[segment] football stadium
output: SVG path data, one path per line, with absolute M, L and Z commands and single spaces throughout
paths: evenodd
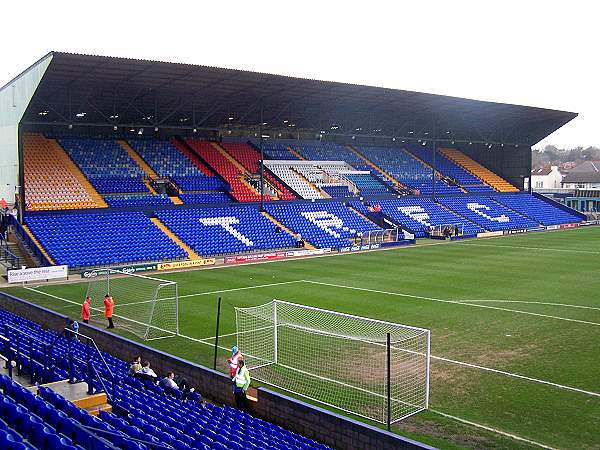
M 599 278 L 600 230 L 597 220 L 531 190 L 531 146 L 578 116 L 572 112 L 213 67 L 51 51 L 0 89 L 0 195 L 2 202 L 0 309 L 0 448 L 7 449 L 459 449 L 600 448 L 600 321 Z

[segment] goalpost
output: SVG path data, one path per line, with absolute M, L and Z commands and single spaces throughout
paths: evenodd
M 277 300 L 265 304 L 248 308 L 236 308 L 237 344 L 254 378 L 259 381 L 338 409 L 382 423 L 391 424 L 428 408 L 429 380 L 430 330 L 423 329 L 346 314 Z
M 178 287 L 176 282 L 129 273 L 113 269 L 99 269 L 92 272 L 87 289 L 87 294 L 91 299 L 91 323 L 106 325 L 103 301 L 106 294 L 112 295 L 115 303 L 113 316 L 115 327 L 125 329 L 144 340 L 148 340 L 171 337 L 179 334 L 178 311 Z

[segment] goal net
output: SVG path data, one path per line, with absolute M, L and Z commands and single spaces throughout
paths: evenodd
M 87 294 L 91 300 L 91 323 L 106 325 L 103 300 L 106 294 L 112 295 L 114 302 L 113 320 L 116 328 L 124 329 L 145 340 L 149 340 L 174 336 L 178 334 L 178 287 L 176 282 L 134 274 L 112 269 L 99 269 L 92 272 L 87 289 Z
M 429 330 L 365 318 L 277 300 L 250 308 L 236 308 L 237 342 L 254 379 L 338 409 L 382 423 L 393 423 L 428 408 L 429 387 Z

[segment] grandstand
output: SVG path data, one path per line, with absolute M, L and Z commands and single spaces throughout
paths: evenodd
M 13 94 L 17 116 L 0 117 L 14 136 L 1 145 L 2 159 L 15 163 L 0 170 L 0 195 L 16 204 L 18 215 L 10 218 L 9 240 L 18 243 L 34 266 L 67 265 L 71 277 L 105 267 L 119 267 L 127 271 L 168 269 L 352 252 L 411 244 L 433 237 L 433 228 L 458 227 L 463 247 L 481 245 L 474 238 L 587 226 L 584 215 L 525 190 L 524 174 L 530 174 L 530 147 L 574 117 L 572 113 L 368 87 L 293 78 L 224 69 L 52 52 L 0 91 L 0 106 Z M 124 375 L 124 361 L 104 355 L 123 379 L 118 400 L 108 399 L 115 411 L 101 413 L 93 420 L 48 389 L 41 388 L 36 398 L 3 377 L 0 383 L 5 423 L 0 429 L 0 444 L 19 450 L 30 448 L 85 448 L 89 439 L 122 448 L 145 448 L 126 443 L 124 436 L 176 448 L 242 448 L 223 441 L 233 434 L 231 421 L 238 421 L 256 448 L 320 448 L 320 444 L 226 407 L 183 403 Z M 58 339 L 60 354 L 54 371 L 40 370 L 42 346 L 21 349 L 25 372 L 43 383 L 67 378 L 63 338 L 0 309 L 0 324 L 10 323 L 41 340 Z M 263 418 L 298 429 L 302 420 L 277 417 L 275 403 L 261 412 Z M 230 290 L 218 274 L 201 295 Z M 214 344 L 208 333 L 193 334 L 189 323 L 189 338 L 201 347 Z M 173 414 L 193 431 L 157 419 L 162 410 Z M 254 267 L 230 289 L 246 289 L 243 279 L 267 275 Z M 94 108 L 83 107 L 86 93 L 99 91 L 112 93 L 95 97 Z M 393 439 L 357 423 L 358 435 Z M 369 448 L 368 443 L 347 442 L 337 434 L 340 448 Z M 324 437 L 332 429 L 313 421 L 314 436 Z M 278 285 L 280 273 L 270 271 L 264 285 Z M 356 281 L 378 275 L 352 269 Z M 320 266 L 321 272 L 336 272 L 338 262 Z M 117 392 L 95 384 L 94 389 L 116 397 Z M 304 283 L 299 274 L 280 283 Z M 88 373 L 78 365 L 75 375 L 79 381 Z M 406 264 L 406 273 L 413 273 L 419 261 Z M 93 429 L 111 432 L 111 438 L 94 434 Z M 53 291 L 54 301 L 66 301 L 61 292 Z M 179 352 L 177 345 L 165 343 L 163 349 Z M 301 409 L 317 415 L 316 409 L 304 404 Z M 66 296 L 81 294 L 69 285 Z M 8 246 L 0 241 L 3 256 Z M 117 414 L 121 406 L 130 414 Z
M 13 380 L 7 374 L 0 374 L 0 447 L 9 450 L 137 449 L 155 448 L 188 449 L 243 449 L 250 445 L 254 448 L 297 449 L 328 449 L 326 446 L 232 408 L 202 403 L 200 394 L 194 393 L 184 402 L 179 392 L 173 394 L 153 383 L 129 375 L 127 363 L 105 352 L 91 351 L 88 345 L 51 330 L 45 330 L 35 323 L 0 309 L 0 329 L 5 330 L 0 337 L 11 342 L 28 339 L 31 344 L 27 349 L 16 346 L 4 347 L 0 354 L 5 360 L 18 363 L 19 379 L 25 386 Z M 60 394 L 61 390 L 68 395 L 78 392 L 78 399 L 70 401 Z M 53 363 L 49 364 L 44 352 L 52 348 Z M 102 404 L 96 408 L 92 406 L 110 398 L 112 405 Z M 237 443 L 240 433 L 244 433 L 244 446 Z M 91 374 L 87 361 L 98 368 Z M 69 385 L 65 378 L 71 378 L 75 384 Z M 32 388 L 33 381 L 39 384 Z

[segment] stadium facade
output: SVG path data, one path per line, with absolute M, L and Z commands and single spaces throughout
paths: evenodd
M 313 139 L 344 143 L 393 146 L 403 143 L 434 143 L 457 148 L 521 189 L 530 171 L 530 147 L 577 116 L 575 113 L 398 90 L 193 65 L 109 57 L 50 52 L 0 89 L 0 196 L 10 201 L 17 192 L 24 208 L 23 136 L 30 131 L 58 135 L 128 137 L 141 132 L 166 137 L 173 135 L 215 138 L 224 135 L 257 136 L 264 133 L 271 137 Z

